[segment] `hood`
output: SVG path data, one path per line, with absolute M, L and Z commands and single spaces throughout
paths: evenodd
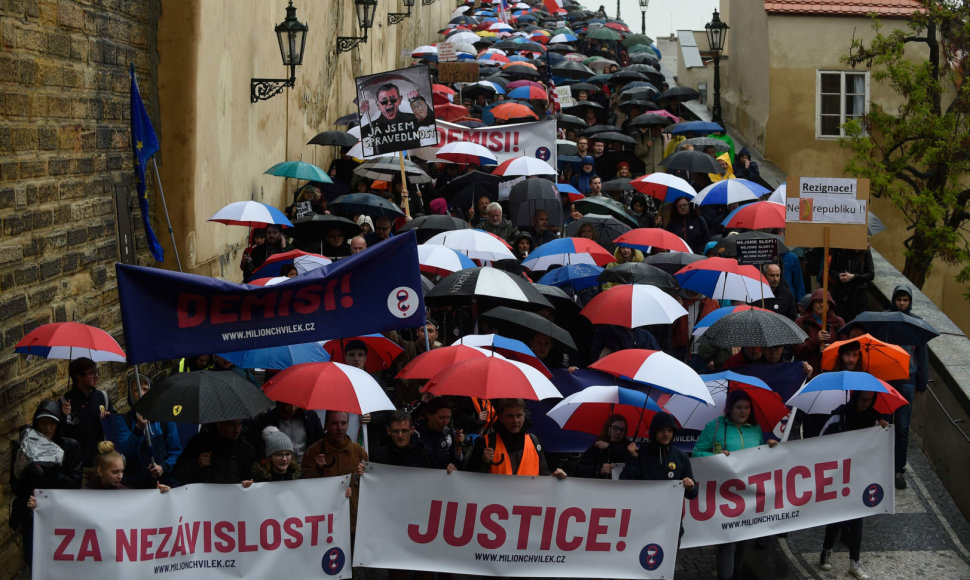
M 729 152 L 726 152 L 722 154 L 717 156 L 717 159 L 726 162 L 730 168 L 731 161 Z
M 909 314 L 912 308 L 913 296 L 912 290 L 908 285 L 902 284 L 903 285 L 898 285 L 894 288 L 891 299 L 892 302 L 889 309 L 893 311 L 900 310 L 895 305 L 895 300 L 898 295 L 905 294 L 909 296 L 910 300 L 910 306 L 906 310 L 902 311 Z
M 746 147 L 742 147 L 736 154 L 736 158 L 745 155 L 747 155 L 750 159 L 751 155 L 750 150 Z
M 809 305 L 813 302 L 822 300 L 827 298 L 829 305 L 830 310 L 833 310 L 837 307 L 831 295 L 822 288 L 818 288 L 811 293 L 811 296 L 809 301 Z
M 43 416 L 48 416 L 57 420 L 59 424 L 62 422 L 63 418 L 60 405 L 55 401 L 49 400 L 45 400 L 39 404 L 34 414 L 32 422 L 32 427 L 37 428 L 37 419 Z
M 662 429 L 669 427 L 673 429 L 676 435 L 677 425 L 672 415 L 665 412 L 658 412 L 653 418 L 650 424 L 649 431 L 649 438 L 651 442 L 656 441 L 655 434 Z
M 633 248 L 633 256 L 629 262 L 642 262 L 644 259 L 644 255 L 642 251 L 638 249 Z M 621 247 L 618 246 L 614 251 L 613 255 L 616 261 L 620 262 L 621 258 L 620 253 Z

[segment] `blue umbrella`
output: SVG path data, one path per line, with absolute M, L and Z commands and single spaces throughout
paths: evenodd
M 276 164 L 264 172 L 265 174 L 326 183 L 333 183 L 331 179 L 324 170 L 312 164 L 300 161 L 290 161 Z
M 537 283 L 560 287 L 565 286 L 571 286 L 574 291 L 578 291 L 599 285 L 598 276 L 605 269 L 598 266 L 586 264 L 569 264 L 550 271 L 539 279 Z
M 676 135 L 688 133 L 699 133 L 706 134 L 718 132 L 723 132 L 724 128 L 720 125 L 714 122 L 696 121 L 688 121 L 675 124 L 668 127 L 663 130 L 664 132 Z
M 241 368 L 284 369 L 296 364 L 311 362 L 326 362 L 330 360 L 330 356 L 319 343 L 315 342 L 306 343 L 226 353 L 217 355 Z
M 759 197 L 771 191 L 766 188 L 752 181 L 744 179 L 726 179 L 710 185 L 701 190 L 691 201 L 697 205 L 726 205 L 734 203 L 742 203 L 750 201 L 757 201 Z

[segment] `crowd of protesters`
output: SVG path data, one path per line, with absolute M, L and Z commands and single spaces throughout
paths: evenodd
M 816 249 L 792 248 L 761 269 L 775 296 L 751 302 L 795 321 L 809 337 L 803 343 L 767 348 L 749 347 L 729 349 L 705 347 L 692 339 L 695 324 L 715 308 L 737 304 L 683 289 L 669 291 L 689 313 L 674 324 L 635 328 L 593 324 L 576 313 L 610 282 L 575 292 L 565 287 L 574 305 L 538 312 L 570 333 L 577 348 L 568 348 L 542 333 L 478 321 L 470 306 L 429 306 L 427 324 L 409 331 L 384 333 L 404 350 L 387 369 L 373 373 L 398 410 L 362 417 L 335 411 L 322 413 L 282 403 L 258 417 L 204 425 L 194 434 L 169 423 L 150 422 L 131 410 L 119 416 L 107 394 L 98 388 L 98 366 L 90 359 L 76 359 L 70 364 L 71 391 L 59 401 L 44 401 L 35 412 L 32 428 L 63 451 L 57 461 L 34 461 L 12 473 L 15 494 L 13 523 L 21 528 L 25 554 L 30 562 L 31 516 L 35 488 L 157 488 L 163 490 L 189 483 L 249 484 L 355 474 L 348 496 L 356 514 L 358 477 L 365 477 L 364 461 L 411 467 L 531 476 L 681 480 L 688 499 L 698 494 L 686 451 L 672 443 L 679 423 L 668 413 L 658 413 L 649 425 L 649 439 L 638 441 L 622 415 L 609 416 L 597 441 L 582 455 L 544 453 L 542 442 L 530 430 L 529 408 L 520 398 L 485 401 L 463 397 L 431 397 L 415 382 L 396 379 L 396 373 L 416 356 L 470 334 L 496 332 L 522 339 L 548 368 L 583 368 L 614 351 L 632 348 L 662 349 L 703 373 L 746 365 L 802 361 L 808 378 L 822 372 L 821 354 L 850 319 L 868 309 L 866 287 L 875 274 L 869 250 L 834 250 L 827 281 L 818 279 L 824 270 Z M 611 233 L 576 209 L 577 200 L 605 196 L 619 203 L 636 221 L 628 227 L 662 228 L 682 238 L 696 255 L 715 251 L 718 242 L 739 232 L 720 224 L 733 206 L 695 206 L 687 196 L 665 203 L 628 185 L 631 178 L 664 170 L 659 162 L 697 135 L 672 136 L 662 129 L 688 114 L 678 97 L 663 98 L 668 87 L 652 52 L 634 52 L 621 42 L 595 40 L 592 31 L 615 29 L 599 14 L 584 12 L 566 2 L 576 40 L 550 44 L 537 38 L 552 17 L 537 11 L 512 23 L 544 51 L 517 53 L 529 67 L 502 67 L 510 58 L 492 45 L 500 36 L 485 36 L 474 46 L 495 61 L 481 69 L 498 88 L 454 86 L 456 94 L 441 98 L 468 111 L 458 122 L 470 126 L 551 118 L 559 120 L 560 136 L 575 146 L 557 159 L 563 218 L 557 220 L 538 210 L 526 224 L 513 222 L 507 201 L 499 198 L 497 180 L 466 193 L 463 183 L 476 183 L 491 167 L 415 161 L 433 178 L 430 183 L 405 187 L 398 176 L 385 181 L 363 178 L 352 171 L 360 163 L 345 153 L 329 167 L 334 184 L 310 183 L 296 192 L 289 214 L 338 215 L 327 206 L 341 192 L 371 192 L 409 210 L 406 219 L 354 214 L 314 240 L 294 239 L 277 224 L 253 230 L 240 264 L 245 280 L 255 278 L 268 258 L 293 249 L 319 252 L 334 261 L 357 254 L 398 234 L 411 219 L 430 214 L 448 214 L 506 240 L 519 260 L 496 261 L 490 265 L 535 282 L 544 272 L 529 271 L 520 263 L 545 242 L 570 235 L 598 240 L 615 255 L 615 263 L 662 263 L 663 252 L 613 245 Z M 741 390 L 729 394 L 723 415 L 705 427 L 693 448 L 693 457 L 732 452 L 764 443 L 763 429 L 752 421 L 751 401 Z M 736 177 L 760 182 L 759 168 L 745 147 L 736 152 L 725 131 L 710 136 L 729 145 L 704 149 L 725 169 L 722 173 L 677 173 L 698 190 L 715 182 Z M 549 98 L 558 63 L 573 62 L 572 53 L 599 58 L 589 63 L 603 73 L 591 79 L 558 78 L 559 85 L 570 83 L 578 104 L 562 112 Z M 872 408 L 872 396 L 856 391 L 846 405 L 834 410 L 824 432 L 845 431 L 886 423 Z M 545 96 L 523 100 L 527 118 L 491 121 L 490 110 L 505 100 L 503 87 L 513 79 L 529 79 Z M 866 578 L 859 561 L 862 520 L 827 527 L 820 566 L 831 569 L 831 550 L 840 531 L 848 538 L 853 576 Z M 259 384 L 271 375 L 238 368 L 219 356 L 189 352 L 172 370 L 191 373 L 206 369 L 234 372 Z M 904 489 L 910 406 L 896 412 L 896 486 Z M 717 546 L 717 574 L 723 579 L 740 577 L 744 542 Z M 908 400 L 926 385 L 926 348 L 908 347 L 913 357 L 911 378 L 896 385 Z M 364 342 L 352 340 L 343 345 L 346 363 L 363 368 L 370 353 Z M 912 291 L 903 286 L 894 291 L 892 308 L 911 315 Z M 841 368 L 853 369 L 853 348 L 839 349 Z M 141 376 L 130 387 L 140 397 L 152 384 Z M 106 417 L 118 416 L 116 432 L 106 433 L 101 425 Z M 806 418 L 798 435 L 819 435 Z M 450 28 L 477 29 L 470 16 Z M 299 276 L 295 267 L 285 266 L 279 276 Z M 662 120 L 650 125 L 641 116 L 651 113 Z M 365 451 L 362 424 L 370 426 Z M 406 578 L 407 572 L 391 571 L 391 577 Z

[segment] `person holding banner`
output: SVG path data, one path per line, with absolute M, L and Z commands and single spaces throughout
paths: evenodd
M 494 432 L 476 439 L 472 453 L 470 470 L 485 473 L 538 476 L 551 474 L 539 439 L 525 430 L 526 406 L 524 400 L 513 398 L 499 400 L 495 403 L 498 421 Z M 567 477 L 566 473 L 558 467 L 551 475 L 561 480 Z
M 577 477 L 607 479 L 612 479 L 613 466 L 618 463 L 629 465 L 631 461 L 635 461 L 636 444 L 628 441 L 628 425 L 626 419 L 621 414 L 613 414 L 607 420 L 598 438 L 589 449 L 584 452 L 576 466 L 573 475 Z
M 692 452 L 692 457 L 703 457 L 721 453 L 727 456 L 733 451 L 760 446 L 766 443 L 762 429 L 753 419 L 751 398 L 745 391 L 738 389 L 727 393 L 724 414 L 708 423 L 698 437 Z M 716 546 L 716 564 L 717 572 L 719 580 L 729 580 L 739 574 L 744 560 L 745 541 L 724 543 Z M 778 444 L 777 440 L 771 439 L 766 442 L 770 448 Z
M 888 427 L 888 421 L 874 409 L 876 393 L 871 391 L 851 391 L 848 402 L 836 408 L 831 417 L 822 430 L 822 435 L 869 428 L 878 425 L 884 428 Z M 832 550 L 841 531 L 844 540 L 849 548 L 849 574 L 861 580 L 870 578 L 861 566 L 860 559 L 863 525 L 863 518 L 858 518 L 844 522 L 833 523 L 826 526 L 819 566 L 824 571 L 832 570 Z M 853 351 L 839 349 L 840 362 L 850 359 L 858 360 L 859 350 L 859 343 L 851 343 L 857 348 Z
M 348 438 L 348 413 L 340 411 L 327 411 L 325 422 L 325 436 L 310 446 L 305 452 L 301 466 L 301 478 L 306 479 L 354 474 L 359 464 L 368 461 L 368 455 L 364 448 Z M 351 533 L 355 531 L 359 493 L 351 490 L 350 494 Z M 354 477 L 350 489 L 357 487 L 359 481 Z
M 258 459 L 258 454 L 251 444 L 241 437 L 242 431 L 242 420 L 227 420 L 204 425 L 200 431 L 190 439 L 175 464 L 174 475 L 177 480 L 183 483 L 239 483 L 253 480 L 252 470 Z
M 276 427 L 269 425 L 262 430 L 261 435 L 265 452 L 265 463 L 259 463 L 254 468 L 254 481 L 260 482 L 283 481 L 291 481 L 299 478 L 299 469 L 294 461 L 295 451 L 294 443 L 288 435 Z

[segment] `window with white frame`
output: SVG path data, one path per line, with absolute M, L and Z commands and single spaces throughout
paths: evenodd
M 846 135 L 842 125 L 852 119 L 862 118 L 868 111 L 869 95 L 869 73 L 849 71 L 817 71 L 816 88 L 816 139 L 840 138 Z

